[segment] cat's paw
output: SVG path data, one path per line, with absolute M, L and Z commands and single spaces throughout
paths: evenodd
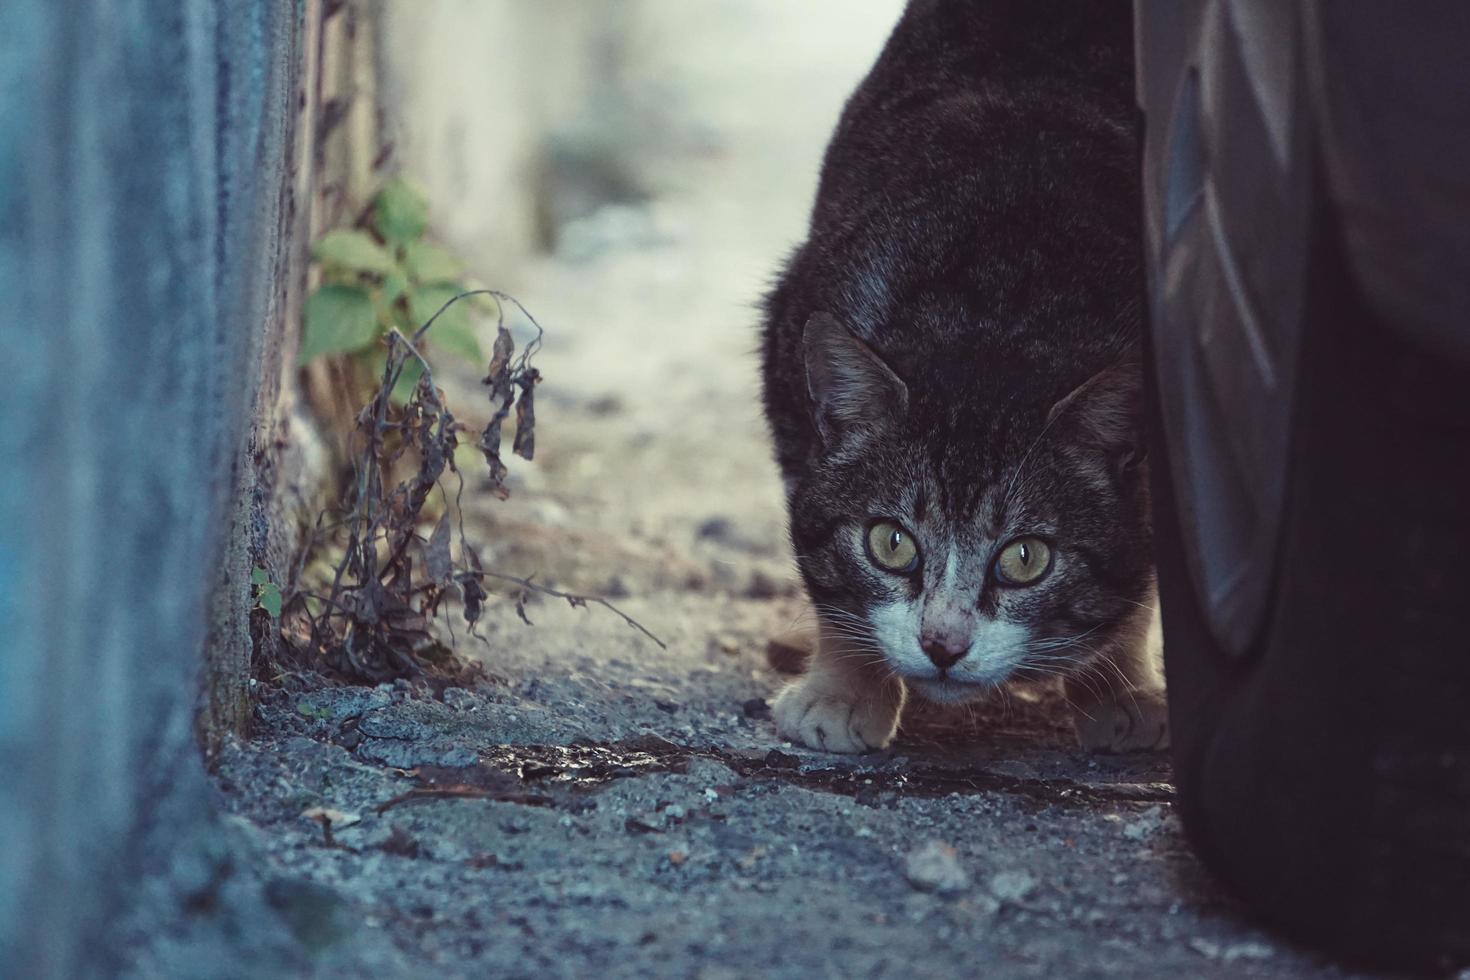
M 858 754 L 886 748 L 894 737 L 902 704 L 902 689 L 892 690 L 886 686 L 875 691 L 835 690 L 810 676 L 788 686 L 771 706 L 778 733 L 790 741 L 812 748 L 837 753 Z
M 1166 694 L 1161 690 L 1133 690 L 1108 699 L 1074 707 L 1073 722 L 1081 746 L 1089 752 L 1118 753 L 1160 751 L 1168 749 L 1170 742 Z

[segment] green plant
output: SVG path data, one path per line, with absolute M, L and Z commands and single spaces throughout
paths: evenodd
M 380 340 L 393 328 L 407 335 L 442 309 L 451 298 L 463 292 L 463 265 L 453 254 L 424 240 L 429 218 L 426 199 L 401 178 L 390 179 L 374 198 L 363 227 L 329 231 L 316 243 L 312 255 L 322 271 L 321 283 L 305 302 L 305 330 L 298 360 L 303 364 L 325 355 L 348 355 L 361 366 L 364 380 L 381 376 L 386 352 Z M 466 303 L 444 308 L 433 333 L 432 348 L 478 364 L 484 361 Z M 393 388 L 393 401 L 405 403 L 422 373 L 422 365 L 410 358 Z
M 283 597 L 279 587 L 271 581 L 268 572 L 260 567 L 254 567 L 251 574 L 252 590 L 257 606 L 266 612 L 272 619 L 279 620 L 281 616 L 283 601 Z

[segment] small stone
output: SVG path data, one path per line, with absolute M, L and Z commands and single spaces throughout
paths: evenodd
M 704 521 L 696 528 L 696 537 L 700 539 L 707 539 L 725 542 L 731 538 L 733 531 L 733 524 L 728 518 L 721 516 L 715 516 Z
M 773 599 L 779 597 L 782 593 L 782 585 L 769 575 L 757 568 L 751 575 L 745 591 L 745 597 L 753 599 Z
M 1221 951 L 1220 958 L 1226 962 L 1233 962 L 1240 959 L 1251 960 L 1265 960 L 1273 957 L 1275 952 L 1272 948 L 1264 943 L 1251 941 L 1232 944 Z
M 1210 940 L 1202 938 L 1196 938 L 1190 940 L 1187 945 L 1193 950 L 1203 956 L 1209 959 L 1219 959 L 1221 951 L 1218 944 Z
M 1136 819 L 1122 828 L 1123 835 L 1130 840 L 1141 841 L 1159 831 L 1165 822 L 1161 808 L 1155 806 L 1147 809 L 1140 813 Z
M 971 884 L 971 878 L 960 863 L 956 850 L 948 844 L 938 840 L 928 840 L 906 855 L 904 867 L 905 878 L 918 890 L 940 893 L 953 893 L 968 889 Z
M 445 689 L 442 695 L 442 700 L 444 704 L 458 711 L 474 711 L 480 706 L 481 699 L 468 690 L 462 688 L 452 687 Z
M 417 840 L 401 826 L 395 825 L 390 830 L 388 837 L 377 846 L 387 853 L 409 858 L 418 858 L 421 854 L 421 849 Z
M 741 643 L 738 637 L 731 634 L 721 634 L 711 639 L 711 645 L 722 654 L 733 656 L 738 655 L 741 650 Z
M 987 883 L 990 891 L 999 901 L 1015 903 L 1021 902 L 1035 891 L 1038 882 L 1030 873 L 1018 870 L 1000 871 L 992 876 Z
M 771 717 L 771 711 L 770 706 L 764 698 L 752 698 L 743 702 L 741 708 L 744 717 L 754 719 L 766 719 Z
M 687 812 L 684 807 L 676 804 L 672 804 L 664 808 L 663 812 L 667 820 L 676 822 L 685 819 Z
M 709 786 L 720 786 L 732 784 L 739 779 L 738 774 L 728 766 L 714 759 L 697 757 L 688 761 L 686 773 L 692 781 Z
M 680 866 L 687 861 L 687 855 L 681 851 L 674 851 L 669 853 L 668 858 L 670 864 L 676 866 Z
M 594 398 L 587 403 L 586 408 L 592 414 L 598 416 L 606 416 L 621 413 L 624 409 L 623 402 L 615 395 L 608 394 Z

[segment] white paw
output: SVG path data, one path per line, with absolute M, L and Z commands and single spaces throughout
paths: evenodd
M 1134 690 L 1103 701 L 1094 701 L 1073 711 L 1074 726 L 1081 746 L 1091 752 L 1122 753 L 1166 750 L 1170 744 L 1166 694 L 1162 691 Z
M 855 754 L 878 750 L 890 744 L 896 731 L 902 700 L 902 689 L 892 680 L 871 691 L 833 690 L 810 676 L 789 685 L 778 697 L 771 708 L 778 732 L 786 739 L 813 748 L 836 753 Z

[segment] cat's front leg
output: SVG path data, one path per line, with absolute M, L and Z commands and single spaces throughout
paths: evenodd
M 771 708 L 779 734 L 788 740 L 816 749 L 839 753 L 862 753 L 885 748 L 893 739 L 906 695 L 903 683 L 880 665 L 881 654 L 851 650 L 851 645 L 822 629 L 806 674 L 783 690 Z
M 1096 668 L 1064 681 L 1065 691 L 1072 706 L 1074 726 L 1081 746 L 1090 752 L 1125 752 L 1160 751 L 1170 747 L 1167 702 L 1162 669 L 1161 633 L 1155 608 L 1139 618 L 1100 659 Z

